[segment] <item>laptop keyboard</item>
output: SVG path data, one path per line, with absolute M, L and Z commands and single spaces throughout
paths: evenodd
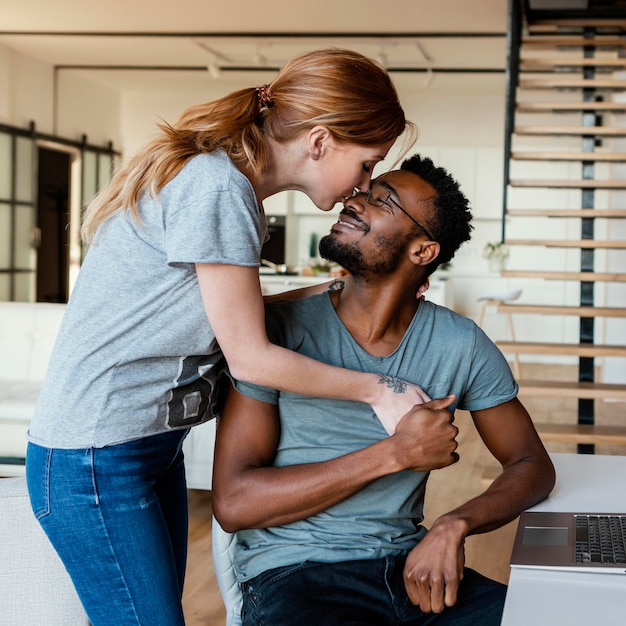
M 583 563 L 626 564 L 626 515 L 575 515 L 576 541 L 576 563 Z

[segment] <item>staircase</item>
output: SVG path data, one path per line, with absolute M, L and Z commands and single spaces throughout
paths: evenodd
M 527 302 L 499 304 L 498 311 L 536 318 L 534 335 L 550 334 L 549 339 L 497 342 L 504 354 L 565 356 L 577 362 L 578 378 L 569 382 L 519 379 L 521 395 L 577 398 L 578 410 L 569 424 L 535 424 L 544 441 L 576 443 L 580 453 L 593 453 L 595 444 L 626 445 L 626 404 L 621 425 L 603 425 L 596 422 L 595 400 L 626 402 L 626 359 L 626 315 L 626 286 L 619 291 L 626 278 L 626 246 L 626 170 L 626 11 L 623 6 L 615 15 L 594 14 L 593 10 L 573 12 L 551 11 L 549 19 L 519 2 L 513 1 L 509 29 L 508 111 L 506 128 L 503 239 L 511 251 L 509 266 L 501 275 L 514 279 L 532 299 L 534 283 L 549 281 L 555 305 Z M 601 382 L 596 380 L 611 361 L 620 382 Z M 621 306 L 608 306 L 613 293 Z M 561 325 L 562 332 L 549 332 Z

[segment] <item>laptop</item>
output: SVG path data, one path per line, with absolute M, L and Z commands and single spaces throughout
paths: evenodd
M 607 573 L 626 574 L 626 514 L 578 513 L 527 511 L 521 514 L 515 539 L 510 563 L 512 567 Z

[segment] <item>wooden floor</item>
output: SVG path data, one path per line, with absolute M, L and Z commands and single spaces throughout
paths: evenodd
M 211 548 L 211 492 L 189 490 L 190 512 L 189 559 L 186 586 L 183 600 L 187 626 L 222 626 L 225 622 L 225 613 L 213 570 Z M 429 479 L 425 501 L 426 527 L 438 516 L 481 492 L 485 488 L 481 481 L 486 468 L 494 467 L 495 463 L 474 430 L 469 413 L 457 411 L 455 423 L 460 427 L 459 446 L 460 461 L 453 466 L 433 473 Z M 466 543 L 466 559 L 469 566 L 499 581 L 507 582 L 509 570 L 508 562 L 517 523 L 512 523 L 489 534 L 469 537 Z M 519 396 L 533 418 L 539 421 L 567 421 L 577 414 L 576 400 Z M 624 420 L 624 403 L 596 401 L 596 418 L 608 424 Z M 522 364 L 522 377 L 540 378 L 542 374 L 547 377 L 548 372 L 539 370 L 550 368 L 550 375 L 554 376 L 554 368 L 558 369 L 564 380 L 571 379 L 572 372 L 564 366 L 531 366 Z M 552 452 L 576 452 L 574 447 L 561 444 L 550 444 L 546 447 Z M 597 447 L 595 452 L 605 454 L 626 454 L 626 447 L 603 448 Z

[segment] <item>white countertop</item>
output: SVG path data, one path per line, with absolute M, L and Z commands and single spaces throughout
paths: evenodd
M 325 276 L 309 276 L 278 274 L 268 274 L 260 273 L 260 279 L 263 295 L 272 295 L 293 289 L 330 282 L 335 277 Z M 432 278 L 429 289 L 425 295 L 426 299 L 443 306 L 449 306 L 450 299 L 449 286 L 445 279 Z

